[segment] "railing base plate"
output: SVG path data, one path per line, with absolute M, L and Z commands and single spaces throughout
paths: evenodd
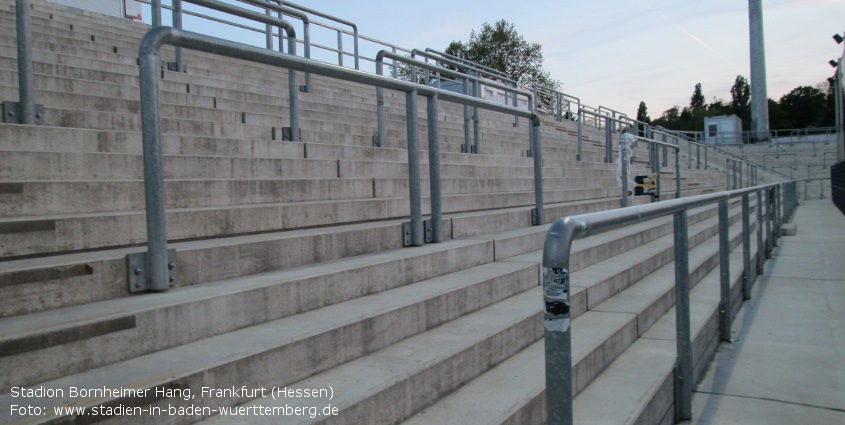
M 129 286 L 129 292 L 132 293 L 146 291 L 150 289 L 147 277 L 148 268 L 147 261 L 147 252 L 140 252 L 126 255 L 127 263 L 127 278 Z M 176 281 L 176 249 L 167 249 L 168 264 L 172 266 L 168 268 L 168 276 L 171 284 Z
M 10 124 L 21 124 L 20 102 L 4 101 L 2 104 L 2 122 Z M 35 125 L 44 125 L 45 107 L 41 104 L 35 104 Z

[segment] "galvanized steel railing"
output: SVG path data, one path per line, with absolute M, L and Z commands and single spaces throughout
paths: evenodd
M 160 112 L 160 91 L 158 73 L 159 50 L 163 45 L 171 45 L 288 69 L 292 72 L 299 71 L 405 92 L 406 96 L 409 170 L 409 195 L 411 222 L 406 228 L 410 245 L 424 244 L 416 118 L 416 95 L 420 94 L 428 98 L 428 126 L 432 213 L 431 217 L 432 241 L 442 240 L 439 186 L 439 146 L 436 116 L 438 98 L 445 100 L 530 119 L 532 124 L 530 140 L 534 154 L 535 205 L 533 213 L 535 223 L 543 223 L 542 162 L 540 144 L 540 118 L 532 112 L 490 102 L 447 91 L 322 63 L 168 27 L 158 27 L 148 32 L 143 39 L 139 50 L 146 215 L 147 224 L 148 250 L 143 259 L 129 260 L 131 264 L 138 264 L 137 278 L 145 283 L 150 290 L 167 291 L 175 264 L 168 261 L 164 196 L 164 181 L 162 135 Z M 278 18 L 264 16 L 275 23 Z
M 383 50 L 376 55 L 376 75 L 383 75 L 384 69 L 383 62 L 385 58 L 391 59 L 395 62 L 402 62 L 409 65 L 411 72 L 411 80 L 416 82 L 416 68 L 421 68 L 430 71 L 464 80 L 464 89 L 468 81 L 478 84 L 482 80 L 478 77 L 462 73 Z M 386 140 L 386 133 L 384 121 L 384 96 L 382 87 L 376 87 L 377 105 L 378 132 L 374 142 L 375 146 L 383 147 Z M 480 141 L 478 136 L 479 128 L 476 114 L 475 130 L 476 135 L 472 149 L 470 145 L 469 128 L 469 116 L 465 109 L 464 120 L 465 139 L 462 148 L 463 152 L 480 153 Z M 527 91 L 512 87 L 493 81 L 485 80 L 486 85 L 503 90 L 507 93 L 511 93 L 515 96 L 522 95 L 528 99 L 529 105 L 534 104 L 532 93 Z M 517 121 L 520 116 L 516 116 Z M 465 90 L 464 94 L 468 94 Z
M 720 335 L 723 340 L 729 340 L 731 319 L 729 270 L 728 203 L 731 198 L 742 197 L 743 275 L 742 291 L 744 300 L 750 299 L 752 278 L 749 195 L 757 195 L 757 273 L 762 273 L 764 256 L 771 259 L 771 251 L 778 238 L 782 215 L 789 217 L 797 206 L 796 183 L 792 181 L 678 199 L 646 205 L 591 213 L 558 219 L 552 224 L 545 241 L 543 256 L 543 272 L 547 424 L 572 424 L 572 373 L 570 294 L 570 254 L 573 241 L 672 214 L 674 221 L 675 294 L 677 359 L 675 376 L 676 396 L 675 404 L 677 419 L 689 419 L 691 415 L 691 398 L 693 383 L 692 345 L 690 328 L 689 273 L 687 211 L 692 208 L 719 203 L 719 238 L 721 305 L 720 310 Z M 766 246 L 763 245 L 762 193 L 766 193 L 765 222 Z
M 637 141 L 642 141 L 654 147 L 661 146 L 667 149 L 675 150 L 676 198 L 681 198 L 681 183 L 680 148 L 672 144 L 644 137 L 637 137 Z M 622 165 L 622 197 L 621 206 L 625 207 L 629 206 L 628 167 L 628 161 L 626 149 L 620 149 L 620 153 Z M 656 198 L 660 200 L 661 188 L 659 173 L 660 173 L 660 160 L 653 155 L 660 153 L 655 149 L 650 149 L 651 156 L 649 161 L 652 165 L 652 171 L 658 173 L 658 182 L 656 188 Z

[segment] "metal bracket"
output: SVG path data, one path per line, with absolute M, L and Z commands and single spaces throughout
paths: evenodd
M 373 135 L 372 138 L 372 146 L 375 147 L 381 147 L 380 143 L 379 142 L 379 136 L 377 135 Z
M 176 62 L 166 62 L 166 68 L 168 71 L 172 71 L 176 72 L 178 71 Z M 187 68 L 188 67 L 183 64 L 183 68 L 182 72 L 187 74 Z
M 126 255 L 127 263 L 127 276 L 130 293 L 146 291 L 150 289 L 149 282 L 147 278 L 147 272 L 148 268 L 147 261 L 147 252 L 140 252 Z M 176 280 L 176 249 L 168 249 L 167 253 L 168 261 L 168 275 L 171 286 Z
M 531 211 L 531 219 L 532 225 L 540 225 L 539 220 L 537 208 L 532 208 Z
M 299 91 L 305 93 L 309 93 L 309 91 L 307 85 L 300 85 L 299 87 Z
M 432 225 L 431 220 L 423 220 L 424 235 L 424 239 L 426 243 L 432 243 L 433 241 L 433 229 Z
M 282 140 L 285 141 L 292 141 L 292 136 L 291 127 L 282 127 Z M 299 130 L 299 139 L 298 141 L 302 142 L 302 132 L 300 128 Z
M 403 247 L 407 247 L 412 245 L 411 237 L 411 223 L 409 222 L 404 222 L 403 224 L 402 222 L 403 240 Z
M 526 150 L 526 155 L 528 158 L 532 158 L 533 157 L 533 153 L 531 149 L 527 149 L 529 150 Z
M 2 104 L 2 122 L 12 124 L 20 124 L 21 122 L 20 103 L 12 101 L 4 101 Z M 44 125 L 45 108 L 43 104 L 35 104 L 35 125 Z

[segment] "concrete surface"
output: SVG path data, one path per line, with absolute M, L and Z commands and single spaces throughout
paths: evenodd
M 845 370 L 842 366 L 845 355 L 845 266 L 841 259 L 845 248 L 845 218 L 829 200 L 810 201 L 798 209 L 794 221 L 801 230 L 794 236 L 784 236 L 766 268 L 766 274 L 757 281 L 751 303 L 741 310 L 733 325 L 735 343 L 721 345 L 715 360 L 693 397 L 693 424 L 726 424 L 731 423 L 754 424 L 845 424 Z

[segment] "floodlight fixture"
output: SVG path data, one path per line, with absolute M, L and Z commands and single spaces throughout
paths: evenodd
M 836 44 L 841 44 L 845 38 L 843 38 L 843 36 L 839 34 L 835 34 L 831 37 L 838 43 Z
M 838 64 L 838 61 L 832 59 L 828 62 L 832 68 L 837 68 Z

